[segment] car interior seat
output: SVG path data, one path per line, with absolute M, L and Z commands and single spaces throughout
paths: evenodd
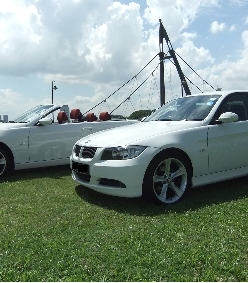
M 86 116 L 86 121 L 88 122 L 92 122 L 97 120 L 97 119 L 94 113 L 88 113 Z
M 57 119 L 59 124 L 61 124 L 67 121 L 68 119 L 68 118 L 65 112 L 64 111 L 60 111 L 58 114 Z
M 70 118 L 74 121 L 72 122 L 81 122 L 82 120 L 82 114 L 79 109 L 72 109 L 70 114 Z
M 106 121 L 111 119 L 111 117 L 109 113 L 107 112 L 101 112 L 99 116 L 99 119 L 102 121 Z

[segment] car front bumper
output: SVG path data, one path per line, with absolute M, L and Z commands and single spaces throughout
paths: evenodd
M 135 158 L 127 160 L 99 160 L 98 158 L 101 154 L 102 149 L 97 149 L 96 157 L 89 159 L 82 159 L 73 155 L 70 157 L 70 164 L 72 171 L 72 177 L 76 182 L 96 191 L 106 194 L 123 197 L 140 197 L 142 194 L 142 186 L 145 173 L 148 165 L 154 154 L 154 149 L 147 148 L 141 155 Z

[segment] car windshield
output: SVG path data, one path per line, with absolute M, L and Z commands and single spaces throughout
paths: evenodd
M 44 113 L 50 108 L 54 106 L 52 105 L 40 105 L 30 110 L 13 120 L 12 122 L 17 123 L 27 123 L 32 121 L 39 117 Z
M 181 98 L 171 101 L 167 103 L 149 116 L 144 120 L 145 122 L 150 121 L 179 121 L 183 120 L 192 121 L 200 121 L 205 119 L 215 104 L 218 99 L 219 99 L 220 95 L 201 95 L 197 96 L 189 96 Z

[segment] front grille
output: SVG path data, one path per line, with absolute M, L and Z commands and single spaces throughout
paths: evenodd
M 76 156 L 82 158 L 88 158 L 92 159 L 94 156 L 97 149 L 96 147 L 84 147 L 79 145 L 75 145 L 74 151 Z

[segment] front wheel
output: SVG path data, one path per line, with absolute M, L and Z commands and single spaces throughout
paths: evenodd
M 161 153 L 152 160 L 148 167 L 144 178 L 143 185 L 143 195 L 148 199 L 150 199 L 159 204 L 169 204 L 174 203 L 181 199 L 189 185 L 190 173 L 190 167 L 186 159 L 181 157 L 179 153 Z
M 12 163 L 13 163 L 9 154 L 4 148 L 0 148 L 0 177 L 4 175 L 9 171 L 12 169 Z

